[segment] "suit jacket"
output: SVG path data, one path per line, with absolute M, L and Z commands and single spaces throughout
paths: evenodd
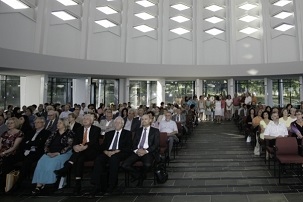
M 109 126 L 107 129 L 106 125 L 107 121 L 106 119 L 102 119 L 100 122 L 101 133 L 105 132 L 103 133 L 105 133 L 112 130 L 115 130 L 114 124 L 114 120 L 112 119 L 108 126 Z
M 150 128 L 148 136 L 148 142 L 149 146 L 147 149 L 148 152 L 154 155 L 154 157 L 158 156 L 159 149 L 160 137 L 160 133 L 158 129 L 156 128 L 150 127 Z M 133 150 L 134 150 L 138 149 L 138 145 L 140 141 L 143 129 L 143 127 L 140 127 L 135 133 L 133 144 Z
M 121 152 L 130 153 L 131 153 L 132 145 L 132 135 L 130 131 L 122 129 L 119 140 L 119 150 L 121 150 Z M 115 135 L 116 131 L 117 130 L 111 130 L 113 131 L 106 132 L 105 135 L 103 144 L 101 146 L 101 152 L 106 151 L 104 150 L 109 150 L 111 144 Z
M 35 134 L 37 132 L 35 131 L 34 131 L 26 137 L 24 138 L 23 143 L 24 141 L 23 148 L 25 150 L 30 150 L 33 145 L 35 148 L 35 152 L 38 154 L 42 155 L 44 152 L 45 143 L 48 138 L 51 134 L 50 130 L 42 129 L 37 136 L 34 141 L 31 140 Z
M 46 120 L 47 116 L 47 112 L 43 111 L 44 112 L 37 112 L 35 115 L 38 117 L 44 117 Z
M 133 118 L 131 128 L 131 132 L 136 132 L 136 130 L 138 130 L 140 128 L 141 122 L 137 119 Z M 124 117 L 124 127 L 125 125 L 127 120 L 127 116 L 125 119 Z
M 75 123 L 72 130 L 75 134 L 78 129 L 79 131 L 79 127 L 80 129 L 82 125 L 80 123 L 76 122 Z
M 99 142 L 101 129 L 99 127 L 92 125 L 91 126 L 88 136 L 89 134 L 89 142 L 85 143 L 89 146 L 88 147 L 87 149 L 95 149 L 97 153 L 100 148 L 100 146 Z M 84 133 L 84 126 L 82 126 L 76 131 L 74 140 L 73 145 L 75 145 L 82 144 Z
M 51 133 L 54 133 L 57 129 L 58 118 L 56 118 L 56 120 L 55 118 L 51 128 L 48 130 L 51 131 Z M 47 120 L 45 126 L 45 130 L 47 128 L 50 121 L 51 120 Z
M 184 114 L 180 114 L 180 121 L 177 120 L 178 114 L 176 114 L 172 116 L 172 120 L 176 122 L 181 122 L 184 126 L 186 122 L 186 118 Z

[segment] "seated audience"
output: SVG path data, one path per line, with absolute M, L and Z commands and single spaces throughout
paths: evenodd
M 134 118 L 135 116 L 135 110 L 131 108 L 128 110 L 128 114 L 127 118 L 124 118 L 124 129 L 125 129 L 132 132 L 133 133 L 140 127 L 141 123 L 139 120 Z
M 297 137 L 298 145 L 301 145 L 302 144 L 303 132 L 303 125 L 302 114 L 302 110 L 297 110 L 296 113 L 297 120 L 293 122 L 292 122 L 290 126 L 291 130 L 290 130 L 293 136 Z
M 288 130 L 290 130 L 290 126 L 291 122 L 293 122 L 291 118 L 288 116 L 288 112 L 287 108 L 284 108 L 282 111 L 282 116 L 279 120 L 279 122 L 281 122 L 285 124 Z
M 8 130 L 7 125 L 5 123 L 5 119 L 3 115 L 0 115 L 0 136 L 5 132 Z
M 291 108 L 290 110 L 290 114 L 289 117 L 291 118 L 291 122 L 296 121 L 297 118 L 295 114 L 296 114 L 296 109 L 295 108 Z
M 264 132 L 267 126 L 272 122 L 270 118 L 270 114 L 269 116 L 270 113 L 267 111 L 263 111 L 261 115 L 262 119 L 260 122 L 260 129 L 261 127 L 260 138 L 263 139 L 264 139 Z
M 76 115 L 74 113 L 70 113 L 68 116 L 69 125 L 69 129 L 73 131 L 75 133 L 81 126 L 81 124 L 77 122 L 76 121 Z
M 39 194 L 46 184 L 53 184 L 57 181 L 57 177 L 54 173 L 54 171 L 63 167 L 64 162 L 69 159 L 72 154 L 71 148 L 72 150 L 73 138 L 74 134 L 69 128 L 69 124 L 67 119 L 59 119 L 57 125 L 57 131 L 52 134 L 47 140 L 45 144 L 45 148 L 44 149 L 45 153 L 39 160 L 36 167 L 32 181 L 32 183 L 37 185 L 31 194 Z
M 101 135 L 105 135 L 106 132 L 110 131 L 115 130 L 114 122 L 113 117 L 112 111 L 110 110 L 106 110 L 106 119 L 103 119 L 100 121 Z
M 58 116 L 58 112 L 57 112 L 53 110 L 49 110 L 48 113 L 48 120 L 47 120 L 45 125 L 45 129 L 51 131 L 51 133 L 54 133 L 57 129 Z
M 272 122 L 268 124 L 264 132 L 264 137 L 267 139 L 275 139 L 277 137 L 286 137 L 288 136 L 288 132 L 286 127 L 284 123 L 280 123 L 279 121 L 279 117 L 278 113 L 274 112 L 271 116 Z

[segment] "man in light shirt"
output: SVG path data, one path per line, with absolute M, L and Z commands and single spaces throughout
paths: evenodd
M 159 131 L 162 132 L 166 132 L 168 137 L 169 143 L 169 157 L 170 157 L 173 146 L 174 141 L 178 142 L 179 140 L 176 134 L 178 134 L 178 130 L 177 125 L 175 121 L 171 120 L 172 118 L 172 114 L 170 112 L 166 112 L 165 116 L 165 120 L 160 122 L 159 127 Z
M 101 135 L 105 135 L 106 132 L 113 130 L 115 130 L 114 124 L 112 111 L 108 110 L 106 112 L 106 119 L 101 120 L 100 125 L 101 131 Z M 123 122 L 124 124 L 124 121 Z
M 278 113 L 272 113 L 271 117 L 273 122 L 269 123 L 264 132 L 264 138 L 267 139 L 274 139 L 278 137 L 286 137 L 288 136 L 288 132 L 287 128 L 284 123 L 280 122 L 279 121 L 279 117 Z

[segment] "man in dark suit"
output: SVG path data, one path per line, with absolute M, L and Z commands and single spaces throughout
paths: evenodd
M 92 181 L 94 185 L 93 191 L 91 193 L 91 197 L 95 196 L 101 189 L 101 192 L 105 192 L 107 187 L 108 187 L 107 193 L 110 194 L 112 193 L 117 183 L 118 179 L 118 173 L 120 162 L 124 160 L 131 154 L 132 144 L 132 139 L 131 132 L 126 130 L 122 129 L 124 125 L 124 121 L 122 117 L 117 117 L 114 121 L 115 130 L 111 131 L 105 133 L 104 141 L 101 147 L 101 154 L 97 156 L 94 163 L 94 167 L 92 177 Z M 109 174 L 108 183 L 106 183 L 107 176 L 106 172 L 108 171 L 106 166 L 108 162 L 109 168 L 108 170 Z
M 149 115 L 143 115 L 142 120 L 142 127 L 135 132 L 133 144 L 133 152 L 130 157 L 125 160 L 122 166 L 125 170 L 129 171 L 134 178 L 139 180 L 137 186 L 140 187 L 143 185 L 143 181 L 145 178 L 147 172 L 152 165 L 155 157 L 157 158 L 159 151 L 160 134 L 159 130 L 150 126 L 151 122 Z M 143 167 L 141 171 L 136 170 L 132 165 L 138 161 L 142 161 Z
M 53 171 L 58 177 L 66 175 L 69 170 L 73 167 L 75 168 L 75 173 L 76 185 L 74 189 L 74 194 L 80 194 L 81 188 L 81 181 L 83 174 L 84 162 L 87 161 L 94 160 L 99 152 L 100 148 L 99 141 L 101 130 L 99 127 L 92 125 L 94 121 L 94 116 L 90 114 L 86 114 L 83 118 L 83 126 L 76 131 L 73 144 L 73 153 L 69 160 L 65 162 L 63 169 Z
M 58 112 L 54 111 L 55 110 L 52 110 L 48 111 L 48 120 L 47 120 L 45 125 L 45 129 L 51 131 L 49 132 L 53 133 L 57 130 L 58 116 Z
M 41 103 L 38 107 L 38 111 L 35 115 L 38 117 L 44 117 L 46 119 L 48 114 L 47 113 L 44 109 L 43 103 L 42 105 Z
M 125 118 L 124 119 L 124 127 L 123 127 L 124 129 L 132 132 L 133 133 L 140 127 L 141 123 L 139 120 L 134 118 L 135 116 L 135 110 L 133 109 L 129 109 L 128 114 L 129 115 Z

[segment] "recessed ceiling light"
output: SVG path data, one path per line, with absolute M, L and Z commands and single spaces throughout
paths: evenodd
M 276 30 L 283 31 L 283 32 L 288 30 L 294 27 L 295 26 L 287 24 L 283 24 L 274 28 Z
M 1 1 L 14 9 L 23 9 L 30 8 L 29 6 L 22 2 L 18 0 L 1 0 Z
M 220 10 L 224 8 L 216 5 L 210 5 L 212 6 L 205 7 L 205 9 L 215 12 Z
M 172 5 L 171 7 L 180 11 L 185 10 L 190 8 L 190 7 L 183 4 L 174 4 L 176 5 Z
M 180 16 L 176 16 L 171 18 L 170 19 L 180 23 L 181 23 L 191 20 L 183 16 L 178 15 Z
M 57 0 L 57 1 L 66 6 L 78 5 L 78 3 L 74 2 L 76 1 L 70 0 Z
M 144 7 L 150 7 L 155 5 L 155 4 L 147 0 L 139 0 L 141 1 L 136 1 L 136 3 Z
M 240 9 L 247 10 L 247 11 L 253 9 L 257 7 L 258 6 L 253 4 L 247 3 L 239 7 Z
M 209 18 L 208 18 L 204 20 L 212 23 L 215 24 L 220 22 L 224 20 L 222 18 L 214 17 L 216 16 Z
M 278 1 L 272 5 L 278 6 L 281 7 L 282 7 L 292 2 L 293 1 L 287 0 L 281 0 L 279 1 Z
M 248 35 L 258 31 L 258 29 L 250 27 L 248 27 L 239 31 L 246 34 L 248 34 Z
M 99 20 L 94 22 L 96 23 L 104 27 L 104 28 L 108 28 L 117 26 L 118 25 L 114 23 L 106 19 L 104 20 Z
M 211 35 L 215 36 L 220 34 L 224 32 L 225 31 L 215 28 L 211 28 L 213 29 L 206 30 L 205 32 Z
M 283 11 L 279 13 L 278 14 L 273 16 L 273 17 L 281 19 L 284 19 L 292 15 L 293 13 Z
M 77 17 L 73 16 L 65 11 L 55 11 L 53 12 L 52 13 L 52 14 L 61 19 L 65 21 L 72 20 L 77 19 L 75 18 Z
M 256 18 L 258 17 L 248 15 L 246 16 L 245 16 L 239 19 L 240 20 L 246 22 L 251 22 L 259 18 Z
M 144 32 L 149 32 L 155 30 L 155 29 L 150 27 L 146 25 L 138 25 L 140 26 L 135 26 L 134 28 L 140 31 L 146 33 Z
M 102 7 L 97 7 L 96 9 L 108 15 L 118 13 L 117 11 L 108 6 L 104 6 Z
M 180 27 L 179 28 L 171 29 L 170 31 L 175 33 L 179 35 L 182 35 L 191 31 L 188 30 Z
M 143 13 L 138 13 L 134 15 L 144 20 L 146 20 L 150 19 L 155 18 L 155 17 L 145 12 L 141 12 Z

